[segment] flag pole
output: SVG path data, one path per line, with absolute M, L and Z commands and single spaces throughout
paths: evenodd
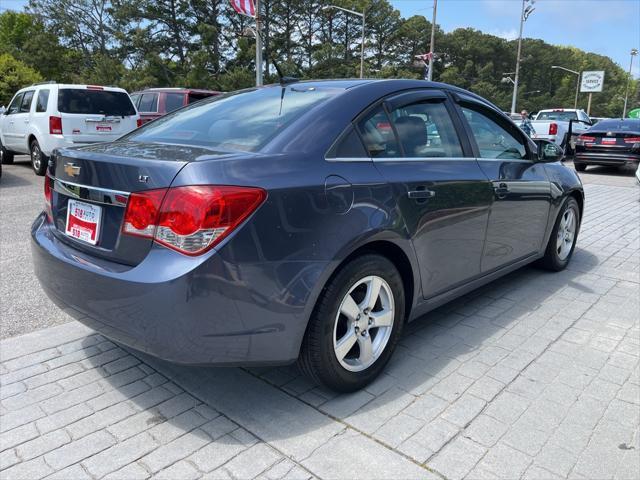
M 256 66 L 256 86 L 263 86 L 263 70 L 262 49 L 261 26 L 262 20 L 260 14 L 260 0 L 255 0 L 256 29 L 256 54 L 255 58 Z
M 430 82 L 433 78 L 433 66 L 434 54 L 435 32 L 436 26 L 437 4 L 437 0 L 434 0 L 432 22 L 431 28 L 430 49 L 430 55 L 428 61 L 428 79 Z

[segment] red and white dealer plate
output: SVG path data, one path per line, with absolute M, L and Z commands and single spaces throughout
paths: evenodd
M 66 227 L 65 231 L 66 235 L 81 241 L 94 245 L 97 243 L 99 234 L 102 208 L 98 206 L 70 199 L 68 205 Z

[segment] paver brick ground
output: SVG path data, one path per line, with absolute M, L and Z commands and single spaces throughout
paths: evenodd
M 362 392 L 340 396 L 308 381 L 294 366 L 281 368 L 224 369 L 175 366 L 121 347 L 74 321 L 0 341 L 0 479 L 44 479 L 159 478 L 288 479 L 301 478 L 552 479 L 557 478 L 640 479 L 640 208 L 638 188 L 609 184 L 587 183 L 586 213 L 574 259 L 566 271 L 552 274 L 528 266 L 447 305 L 410 324 L 384 374 Z

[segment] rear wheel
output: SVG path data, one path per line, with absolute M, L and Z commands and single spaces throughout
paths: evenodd
M 582 172 L 586 170 L 587 166 L 586 164 L 576 163 L 574 163 L 574 167 L 576 171 Z
M 325 288 L 310 320 L 299 359 L 300 368 L 313 379 L 336 391 L 347 392 L 361 389 L 378 376 L 390 358 L 402 331 L 404 321 L 405 301 L 402 279 L 394 265 L 387 258 L 373 254 L 368 254 L 357 258 L 345 265 Z
M 48 158 L 41 150 L 38 142 L 34 138 L 30 145 L 30 154 L 32 166 L 36 174 L 41 176 L 45 174 L 48 162 Z
M 565 202 L 556 221 L 553 229 L 545 252 L 545 256 L 540 260 L 540 265 L 548 270 L 557 271 L 563 270 L 568 264 L 572 256 L 574 251 L 580 224 L 580 210 L 578 204 L 574 197 L 569 197 Z
M 12 164 L 14 160 L 14 156 L 13 152 L 9 152 L 0 142 L 0 162 L 3 164 Z

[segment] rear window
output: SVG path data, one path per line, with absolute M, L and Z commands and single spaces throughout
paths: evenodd
M 576 112 L 565 112 L 560 111 L 556 112 L 540 112 L 536 118 L 536 120 L 551 120 L 562 121 L 577 120 L 578 118 Z
M 60 113 L 81 114 L 100 114 L 112 116 L 131 116 L 137 114 L 128 94 L 124 92 L 96 90 L 70 89 L 60 89 L 58 96 L 58 109 Z
M 597 130 L 620 131 L 633 131 L 635 132 L 640 131 L 640 120 L 602 120 L 592 129 Z
M 128 141 L 169 143 L 248 151 L 257 151 L 298 118 L 315 106 L 325 101 L 343 90 L 339 89 L 319 88 L 297 85 L 293 85 L 285 88 L 271 87 L 242 91 L 214 97 L 191 105 L 148 124 L 125 137 Z
M 167 113 L 171 112 L 178 109 L 182 107 L 183 105 L 185 94 L 183 93 L 166 93 L 165 100 L 165 109 Z

